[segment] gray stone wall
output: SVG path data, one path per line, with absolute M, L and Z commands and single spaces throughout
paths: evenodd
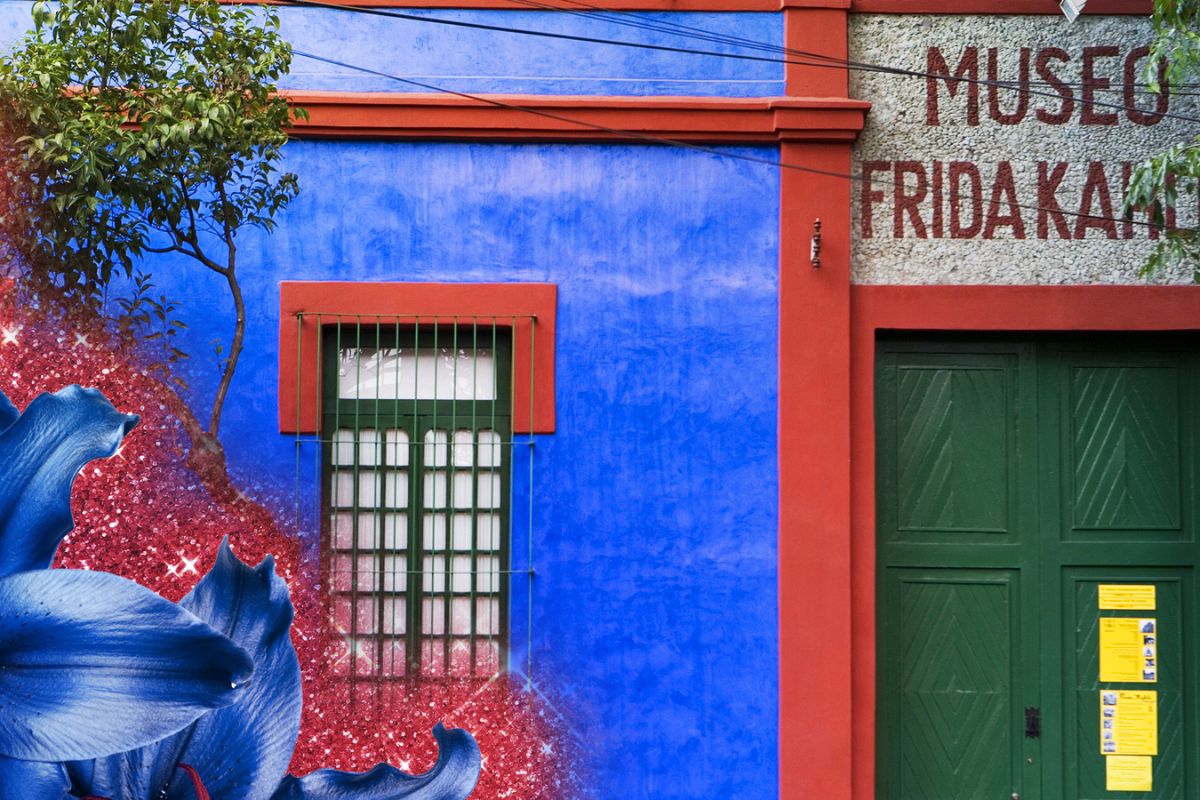
M 873 103 L 866 128 L 855 147 L 855 175 L 871 177 L 855 179 L 852 257 L 854 282 L 873 284 L 1013 284 L 1142 283 L 1137 271 L 1153 245 L 1148 226 L 1078 217 L 1074 215 L 1119 216 L 1128 165 L 1200 131 L 1200 123 L 1168 116 L 1200 117 L 1197 100 L 1185 90 L 1170 96 L 1166 117 L 1153 114 L 1160 100 L 1142 91 L 1144 57 L 1136 50 L 1150 39 L 1149 19 L 1141 17 L 1084 17 L 1071 24 L 1056 16 L 857 15 L 850 18 L 851 59 L 927 73 L 931 63 L 950 77 L 961 69 L 985 81 L 992 75 L 1031 90 L 1023 101 L 1020 92 L 958 82 L 952 95 L 948 80 L 852 71 L 851 95 Z M 1179 208 L 1176 225 L 1192 227 L 1198 219 L 1194 208 Z M 1159 277 L 1158 282 L 1191 282 L 1190 267 Z M 1085 101 L 1089 98 L 1121 107 L 1131 98 L 1139 110 L 1131 113 Z M 1126 87 L 1129 72 L 1137 85 Z

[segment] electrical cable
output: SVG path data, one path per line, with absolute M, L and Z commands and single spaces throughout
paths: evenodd
M 759 51 L 810 57 L 823 57 L 818 54 L 756 40 L 722 34 L 712 31 L 669 21 L 651 21 L 635 18 L 641 15 L 625 11 L 615 11 L 580 0 L 559 0 L 584 10 L 576 10 L 537 0 L 508 0 L 515 4 L 529 8 L 567 14 L 587 19 L 605 21 L 614 24 L 675 35 L 680 37 L 731 45 Z M 1200 96 L 1200 93 L 1178 92 L 1178 88 L 1195 88 L 1200 84 L 1186 83 L 1171 85 L 1171 93 L 1176 96 Z M 1063 87 L 1083 90 L 1083 82 L 1059 81 Z M 1020 89 L 1022 81 L 996 81 L 1010 89 Z M 1123 88 L 1106 88 L 1094 87 L 1092 92 L 1125 92 Z M 1029 81 L 1030 86 L 1053 86 L 1047 81 Z M 1145 91 L 1150 84 L 1135 82 L 1130 85 Z M 834 64 L 844 60 L 831 56 L 823 56 Z
M 863 173 L 849 173 L 790 163 L 777 159 L 759 157 L 680 140 L 611 127 L 552 112 L 511 103 L 492 97 L 464 92 L 354 64 L 293 48 L 294 54 L 308 59 L 421 88 L 427 91 L 455 96 L 499 108 L 521 112 L 597 131 L 652 144 L 664 145 L 767 166 L 852 181 L 862 181 Z M 1012 202 L 1011 207 L 1023 210 L 1050 213 L 1079 219 L 1135 225 L 1141 227 L 1160 229 L 1150 221 L 1081 213 Z M 1193 233 L 1198 229 L 1174 228 L 1178 232 Z M 889 186 L 894 189 L 896 184 L 893 180 Z
M 1045 91 L 1014 85 L 1010 82 L 987 79 L 945 76 L 923 71 L 872 64 L 799 51 L 804 57 L 818 59 L 810 61 L 736 53 L 729 53 L 646 43 L 641 43 L 496 25 L 412 14 L 385 9 L 353 6 L 319 0 L 278 0 L 283 5 L 324 8 L 348 12 L 464 28 L 570 41 L 729 59 L 815 67 L 831 69 L 870 72 L 910 77 L 931 78 L 1004 89 L 1034 96 L 1042 96 L 1062 101 L 1063 97 L 1057 92 Z M 1089 101 L 1079 97 L 1079 104 L 1120 111 L 1141 110 L 1123 104 L 1094 99 Z M 1196 123 L 1200 123 L 1200 118 L 1168 111 L 1161 114 L 1153 112 L 1154 116 Z

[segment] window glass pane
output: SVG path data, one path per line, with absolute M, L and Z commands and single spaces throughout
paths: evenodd
M 442 598 L 425 598 L 422 603 L 422 633 L 436 635 L 444 635 L 445 603 Z
M 476 598 L 476 632 L 485 635 L 494 635 L 499 633 L 499 601 L 495 598 Z
M 451 633 L 457 635 L 468 635 L 471 631 L 471 600 L 467 597 L 457 597 L 452 600 L 451 609 Z
M 471 548 L 471 540 L 472 518 L 472 514 L 455 514 L 454 520 L 453 549 L 459 551 L 469 551 Z
M 354 430 L 341 429 L 335 432 L 333 443 L 333 464 L 339 466 L 353 466 L 355 459 L 355 453 Z
M 426 467 L 443 467 L 447 465 L 448 442 L 448 432 L 444 430 L 430 430 L 425 433 L 424 441 L 425 445 L 424 459 Z
M 424 592 L 444 593 L 446 582 L 445 558 L 440 555 L 427 556 L 423 558 L 422 575 L 422 586 Z
M 498 571 L 499 567 L 499 559 L 494 557 L 477 557 L 476 591 L 487 593 L 498 592 L 500 584 Z
M 407 466 L 409 461 L 409 437 L 407 431 L 399 429 L 385 431 L 385 463 L 390 466 Z
M 335 602 L 335 623 L 342 631 L 347 633 L 370 634 L 375 632 L 376 622 L 376 606 L 374 597 L 361 595 L 352 603 L 351 596 L 339 596 Z M 356 609 L 357 614 L 351 615 L 351 607 Z
M 459 471 L 454 474 L 454 484 L 453 489 L 454 493 L 453 504 L 456 509 L 468 509 L 472 507 L 471 477 L 471 472 L 467 471 Z
M 423 490 L 424 496 L 424 507 L 429 508 L 446 508 L 447 492 L 446 488 L 447 480 L 445 472 L 425 472 Z
M 377 466 L 379 462 L 380 438 L 378 431 L 367 429 L 359 430 L 358 437 L 359 465 L 364 466 Z
M 451 580 L 452 592 L 461 593 L 471 592 L 471 559 L 470 555 L 463 555 L 459 556 L 454 556 L 451 561 L 452 570 L 451 575 Z
M 350 471 L 338 471 L 334 477 L 332 491 L 331 504 L 335 507 L 347 508 L 355 506 L 354 473 Z
M 407 471 L 389 471 L 384 474 L 385 505 L 390 508 L 405 508 L 408 504 L 408 482 Z
M 453 447 L 453 462 L 456 467 L 471 467 L 473 460 L 473 456 L 474 442 L 471 430 L 459 430 L 454 432 Z
M 360 550 L 385 548 L 391 550 L 404 546 L 404 539 L 406 532 L 406 515 L 401 513 L 380 514 L 376 512 L 356 514 L 336 513 L 331 516 L 332 548 L 349 551 L 354 545 L 354 523 L 357 518 L 357 545 Z M 400 532 L 400 540 L 396 539 L 397 526 Z
M 481 430 L 478 435 L 479 447 L 479 467 L 498 467 L 501 463 L 501 439 L 497 432 L 490 430 Z
M 407 556 L 403 553 L 386 556 L 382 559 L 381 570 L 381 587 L 383 591 L 394 592 L 404 592 L 407 588 Z
M 371 592 L 376 591 L 381 584 L 381 575 L 377 574 L 378 566 L 375 556 L 370 554 L 359 554 L 357 558 L 357 574 L 354 570 L 355 561 L 353 555 L 348 553 L 335 553 L 331 560 L 331 582 L 333 591 L 348 591 L 354 588 L 360 591 Z
M 494 357 L 491 348 L 440 346 L 434 347 L 368 348 L 342 347 L 338 375 L 338 395 L 340 399 L 363 400 L 494 400 L 496 395 Z
M 446 541 L 445 535 L 446 529 L 446 519 L 444 514 L 425 514 L 423 525 L 423 545 L 426 550 L 444 550 Z
M 381 626 L 383 634 L 396 635 L 403 635 L 406 631 L 406 599 L 402 597 L 387 597 L 381 598 L 382 610 L 382 621 Z
M 500 546 L 500 523 L 499 516 L 495 514 L 477 514 L 476 519 L 477 541 L 477 549 L 485 551 L 499 550 Z
M 476 504 L 479 508 L 496 508 L 500 506 L 501 492 L 501 485 L 499 473 L 485 473 L 477 476 L 478 480 L 478 493 Z

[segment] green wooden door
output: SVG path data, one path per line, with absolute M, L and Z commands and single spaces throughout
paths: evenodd
M 1200 389 L 1194 341 L 1181 338 L 994 337 L 977 340 L 937 338 L 880 339 L 877 354 L 878 715 L 877 738 L 878 797 L 893 800 L 998 800 L 1045 798 L 1190 798 L 1198 796 L 1196 692 L 1192 692 L 1196 659 L 1195 432 Z M 1152 757 L 1153 790 L 1147 792 L 1108 791 L 1101 744 L 1100 692 L 1105 689 L 1154 690 L 1158 701 L 1158 754 Z M 1153 617 L 1161 630 L 1154 683 L 1100 684 L 1098 669 L 1098 620 L 1118 616 Z M 1156 586 L 1156 608 L 1151 611 L 1100 610 L 1099 586 L 1126 583 Z

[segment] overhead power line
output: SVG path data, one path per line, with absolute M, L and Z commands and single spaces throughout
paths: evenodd
M 432 92 L 454 96 L 503 109 L 516 111 L 646 143 L 668 146 L 767 166 L 851 181 L 862 181 L 862 173 L 843 172 L 790 163 L 777 159 L 770 159 L 710 146 L 602 125 L 566 115 L 512 103 L 492 97 L 464 92 L 423 81 L 398 75 L 293 48 L 296 55 L 333 66 L 398 82 Z M 1127 224 L 1156 229 L 1160 227 L 1149 221 L 1082 213 L 1015 202 L 1012 206 L 1021 210 L 1051 213 L 1079 219 Z M 894 180 L 882 184 L 891 188 L 898 186 Z M 1175 228 L 1184 232 L 1194 232 L 1193 229 Z
M 1026 87 L 1007 81 L 962 77 L 953 77 L 925 71 L 862 62 L 795 50 L 790 51 L 803 59 L 715 51 L 553 32 L 414 14 L 387 9 L 353 6 L 319 0 L 280 0 L 285 5 L 333 9 L 350 13 L 363 14 L 439 25 L 569 41 L 737 60 L 878 73 L 909 77 L 930 78 L 997 88 L 1062 101 L 1062 95 L 1055 91 L 1047 91 Z M 1200 124 L 1200 118 L 1173 112 L 1148 112 L 1129 105 L 1097 99 L 1075 98 L 1082 105 L 1121 111 L 1134 110 L 1166 118 Z

